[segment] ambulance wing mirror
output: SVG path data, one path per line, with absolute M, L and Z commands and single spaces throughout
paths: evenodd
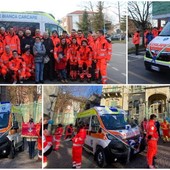
M 19 129 L 18 121 L 13 121 L 13 125 L 12 128 L 16 130 Z

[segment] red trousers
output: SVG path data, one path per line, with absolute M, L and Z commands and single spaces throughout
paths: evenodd
M 107 78 L 107 63 L 105 58 L 101 59 L 98 59 L 96 65 L 96 72 L 95 72 L 97 80 L 99 77 L 99 72 L 100 72 L 102 80 L 102 84 L 106 84 Z
M 61 137 L 61 135 L 55 135 L 55 150 L 58 150 L 60 145 Z
M 72 149 L 72 157 L 73 167 L 77 168 L 81 168 L 82 156 L 82 146 L 73 146 Z
M 153 165 L 153 159 L 155 155 L 156 157 L 157 151 L 157 140 L 149 140 L 148 143 L 147 160 L 148 165 Z
M 162 130 L 163 134 L 164 139 L 166 136 L 169 137 L 169 130 L 168 129 L 166 130 Z

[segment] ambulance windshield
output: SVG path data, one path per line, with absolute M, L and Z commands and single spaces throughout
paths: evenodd
M 9 118 L 9 113 L 7 112 L 2 113 L 1 111 L 0 116 L 0 129 L 5 128 L 8 126 Z
M 162 36 L 170 36 L 170 22 L 168 22 L 163 29 L 159 35 Z
M 109 130 L 114 130 L 125 129 L 125 127 L 128 123 L 127 120 L 126 122 L 123 114 L 104 114 L 100 116 L 102 117 L 101 118 L 106 129 Z

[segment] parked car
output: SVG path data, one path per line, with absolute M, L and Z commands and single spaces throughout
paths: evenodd
M 120 40 L 120 36 L 122 41 L 123 40 L 125 39 L 125 35 L 123 34 L 113 34 L 111 37 L 111 38 L 112 41 L 116 40 Z

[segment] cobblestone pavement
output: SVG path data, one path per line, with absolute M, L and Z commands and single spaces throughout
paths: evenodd
M 48 164 L 47 168 L 71 168 L 72 166 L 71 149 L 72 143 L 71 141 L 67 142 L 66 141 L 62 141 L 61 144 L 59 151 L 53 151 L 50 156 L 49 154 L 48 160 Z M 170 143 L 163 143 L 162 140 L 160 140 L 158 146 L 158 152 L 156 162 L 158 168 L 170 168 Z M 107 168 L 147 168 L 146 155 L 146 151 L 142 152 L 143 153 L 138 154 L 131 158 L 130 162 L 127 164 L 123 164 L 116 162 L 106 167 Z M 82 168 L 99 168 L 94 160 L 94 159 L 93 155 L 85 151 L 83 151 L 82 164 Z

